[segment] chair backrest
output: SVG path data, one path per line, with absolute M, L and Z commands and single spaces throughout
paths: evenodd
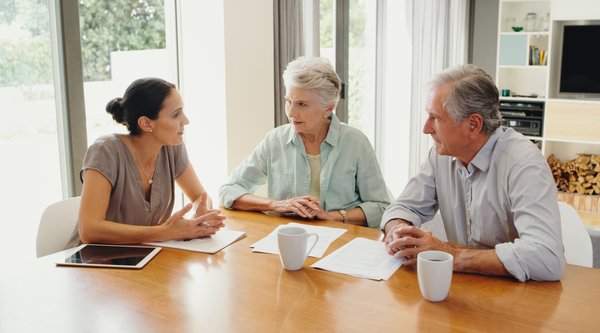
M 579 215 L 575 209 L 569 205 L 563 202 L 558 202 L 561 216 L 561 226 L 564 249 L 564 253 L 567 263 L 577 265 L 589 267 L 593 267 L 593 249 L 591 239 Z
M 60 201 L 49 206 L 45 209 L 40 220 L 36 242 L 36 253 L 38 258 L 50 254 L 63 250 L 66 245 L 78 219 L 78 215 L 81 197 L 76 197 Z

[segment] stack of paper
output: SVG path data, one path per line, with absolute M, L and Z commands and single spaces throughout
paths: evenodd
M 236 231 L 224 229 L 220 229 L 215 235 L 196 239 L 177 241 L 143 243 L 146 244 L 156 246 L 173 248 L 191 251 L 213 254 L 217 252 L 241 238 L 245 236 L 245 232 Z
M 279 254 L 277 235 L 277 231 L 281 228 L 291 226 L 304 228 L 309 233 L 316 233 L 319 237 L 318 242 L 309 254 L 312 257 L 321 258 L 327 249 L 334 240 L 338 238 L 347 231 L 346 229 L 325 227 L 321 226 L 314 226 L 296 223 L 290 223 L 286 225 L 280 225 L 266 237 L 255 243 L 250 246 L 254 248 L 252 252 L 262 252 L 266 253 Z M 310 237 L 308 240 L 308 249 L 313 244 L 315 237 Z
M 397 259 L 387 253 L 383 242 L 376 241 L 363 238 L 356 238 L 345 245 L 311 266 L 312 267 L 364 278 L 379 280 L 386 280 L 401 267 L 404 261 L 403 259 Z

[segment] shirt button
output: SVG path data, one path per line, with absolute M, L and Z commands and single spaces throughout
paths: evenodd
M 471 183 L 471 179 L 467 179 L 467 182 L 470 183 Z

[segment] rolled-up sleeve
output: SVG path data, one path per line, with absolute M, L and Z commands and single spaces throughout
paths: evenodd
M 341 123 L 333 114 L 332 121 L 326 138 L 320 148 L 321 159 L 320 194 L 321 207 L 328 211 L 349 210 L 359 207 L 363 210 L 369 227 L 378 229 L 384 211 L 390 202 L 386 185 L 373 149 L 367 137 L 357 129 Z M 232 172 L 227 181 L 219 190 L 219 202 L 222 207 L 230 208 L 235 200 L 247 193 L 255 194 L 259 188 L 268 182 L 268 197 L 275 200 L 284 200 L 295 197 L 308 195 L 310 191 L 311 170 L 306 158 L 305 148 L 299 133 L 294 132 L 290 125 L 284 125 L 272 130 L 250 155 Z
M 366 217 L 368 227 L 376 229 L 380 227 L 381 219 L 384 211 L 389 204 L 389 203 L 385 202 L 381 202 L 370 201 L 364 202 L 358 205 L 363 211 Z
M 373 149 L 366 149 L 372 147 L 368 147 L 362 150 L 366 156 L 364 156 L 358 159 L 357 178 L 356 182 L 360 198 L 362 202 L 358 205 L 363 211 L 367 220 L 368 227 L 378 229 L 380 225 L 383 213 L 390 203 L 390 199 L 384 179 L 379 166 Z
M 562 275 L 566 261 L 563 252 L 560 216 L 555 183 L 548 164 L 539 150 L 520 134 L 511 129 L 498 128 L 469 164 L 465 165 L 456 157 L 438 155 L 433 147 L 418 174 L 410 180 L 402 195 L 389 206 L 383 216 L 381 228 L 391 219 L 403 219 L 411 222 L 419 228 L 423 222 L 431 220 L 439 208 L 448 242 L 484 249 L 494 249 L 498 257 L 509 273 L 519 280 L 558 280 Z
M 495 248 L 497 256 L 511 274 L 520 281 L 532 280 L 553 281 L 561 279 L 566 262 L 563 251 L 560 214 L 558 206 L 556 187 L 548 166 L 537 163 L 521 166 L 510 175 L 509 182 L 509 197 L 512 204 L 512 213 L 514 217 L 514 225 L 518 232 L 518 238 L 511 242 L 497 244 Z M 531 183 L 531 179 L 536 179 L 535 185 Z
M 266 152 L 268 151 L 267 140 L 263 140 L 255 149 L 252 154 L 246 157 L 239 166 L 234 169 L 230 175 L 226 183 L 219 188 L 219 204 L 225 208 L 232 209 L 233 202 L 245 194 L 255 194 L 267 181 Z

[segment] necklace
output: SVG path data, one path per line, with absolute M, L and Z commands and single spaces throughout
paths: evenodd
M 142 166 L 138 156 L 134 145 L 130 135 L 128 135 L 129 140 L 133 148 L 135 157 L 137 162 L 140 167 L 141 170 L 148 180 L 148 184 L 152 184 L 153 183 L 153 179 L 146 174 L 143 167 Z M 155 169 L 152 172 L 152 177 L 153 177 Z

